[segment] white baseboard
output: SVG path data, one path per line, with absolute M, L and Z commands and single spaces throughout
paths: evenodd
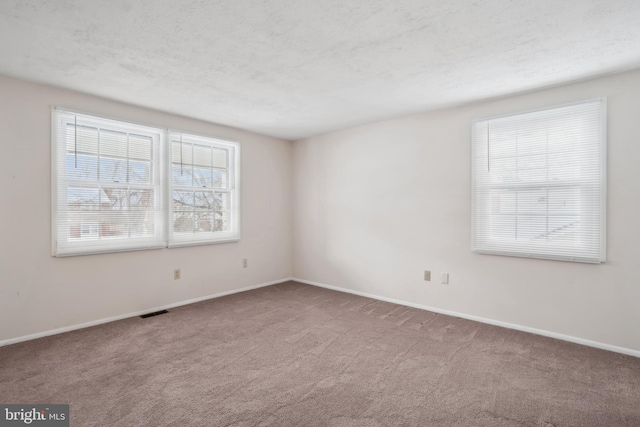
M 298 278 L 290 277 L 233 290 L 227 291 L 139 311 L 69 326 L 4 340 L 0 340 L 0 347 L 26 341 L 98 325 L 141 315 L 153 312 L 177 307 L 260 288 L 292 280 L 301 283 L 379 300 L 420 309 L 470 320 L 544 336 L 632 356 L 640 358 L 640 351 L 598 342 L 562 334 L 477 316 L 442 309 L 392 298 L 384 297 L 369 293 L 357 291 Z
M 632 356 L 640 358 L 640 351 L 585 339 L 548 331 L 515 324 L 477 316 L 452 311 L 396 299 L 384 297 L 364 292 L 357 291 L 298 278 L 294 278 L 289 279 L 297 282 L 333 290 L 357 295 L 374 299 L 407 306 L 420 309 L 488 324 L 535 334 L 592 347 Z
M 124 314 L 64 327 L 27 335 L 3 340 L 0 340 L 0 347 L 26 341 L 48 336 L 85 328 L 141 315 L 158 311 L 177 307 L 242 292 L 264 287 L 292 280 L 291 277 L 246 287 L 218 293 L 157 307 L 146 309 L 141 311 Z

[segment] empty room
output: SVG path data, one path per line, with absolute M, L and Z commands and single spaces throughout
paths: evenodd
M 417 0 L 286 1 L 254 0 L 0 0 L 0 426 L 544 426 L 640 427 L 640 2 L 635 0 L 445 1 Z

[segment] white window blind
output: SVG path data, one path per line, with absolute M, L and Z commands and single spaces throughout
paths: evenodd
M 162 247 L 166 246 L 163 204 L 161 154 L 162 130 L 62 110 L 53 109 L 52 186 L 52 205 L 53 255 L 64 256 Z
M 236 241 L 240 240 L 240 147 L 238 143 L 117 121 L 55 108 L 53 112 L 52 164 L 52 251 L 54 256 L 66 256 Z
M 596 263 L 605 261 L 606 153 L 605 128 L 605 99 L 598 99 L 566 106 L 478 121 L 473 124 L 472 145 L 472 183 L 473 213 L 472 250 L 481 253 Z
M 234 241 L 239 240 L 240 234 L 239 199 L 239 147 L 237 143 L 175 132 L 170 132 L 171 153 L 170 170 L 170 236 L 169 247 L 177 246 Z

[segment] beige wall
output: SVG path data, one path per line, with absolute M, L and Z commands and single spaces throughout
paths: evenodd
M 294 277 L 409 302 L 640 351 L 640 138 L 640 71 L 627 73 L 526 94 L 383 122 L 298 141 L 294 144 Z M 471 199 L 470 188 L 470 123 L 475 119 L 583 100 L 603 96 L 608 97 L 608 263 L 597 265 L 473 254 L 470 250 Z M 440 272 L 450 272 L 450 285 L 439 284 Z M 423 270 L 432 270 L 433 282 L 423 282 Z
M 0 245 L 0 341 L 130 313 L 285 278 L 290 276 L 385 297 L 640 351 L 640 263 L 638 256 L 640 205 L 640 142 L 640 71 L 623 74 L 502 99 L 377 123 L 292 143 L 247 132 L 123 104 L 65 90 L 0 77 L 0 130 L 2 149 L 0 161 Z M 50 107 L 54 105 L 155 126 L 165 126 L 200 134 L 236 140 L 242 143 L 243 239 L 238 243 L 64 258 L 50 257 Z M 479 255 L 470 252 L 470 122 L 475 119 L 599 97 L 608 97 L 608 263 L 596 265 Z M 450 285 L 439 285 L 440 272 L 450 272 Z M 433 282 L 422 281 L 424 269 L 432 270 Z M 182 280 L 172 280 L 173 268 L 182 268 Z M 242 270 L 241 259 L 249 258 L 249 268 Z
M 291 276 L 291 189 L 292 143 L 243 131 L 114 102 L 78 93 L 0 76 L 0 183 L 0 294 L 0 341 L 147 309 L 285 278 Z M 156 126 L 168 127 L 198 134 L 236 140 L 242 144 L 242 240 L 236 243 L 64 258 L 51 258 L 50 227 L 50 129 L 51 106 L 61 106 L 89 113 Z M 173 281 L 173 268 L 182 268 L 182 280 Z M 249 268 L 242 269 L 242 258 L 248 258 Z

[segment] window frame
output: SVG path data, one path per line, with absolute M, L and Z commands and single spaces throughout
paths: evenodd
M 241 148 L 238 142 L 217 138 L 204 136 L 172 129 L 167 129 L 166 167 L 167 233 L 168 248 L 235 242 L 239 241 L 241 237 L 240 178 L 240 152 Z M 197 191 L 198 187 L 175 185 L 173 181 L 172 170 L 173 164 L 172 153 L 173 135 L 182 135 L 184 142 L 192 145 L 207 145 L 214 148 L 227 150 L 227 188 L 211 187 L 211 190 L 200 190 L 210 192 L 215 196 L 216 192 L 229 193 L 229 218 L 232 226 L 229 232 L 219 231 L 203 232 L 200 238 L 195 237 L 191 239 L 176 236 L 174 225 L 173 191 L 177 187 L 179 191 Z M 211 170 L 216 169 L 212 163 Z
M 240 165 L 241 159 L 239 142 L 221 138 L 202 136 L 170 129 L 165 127 L 141 124 L 135 122 L 58 106 L 51 106 L 51 254 L 55 257 L 77 256 L 167 248 L 234 242 L 240 241 L 241 212 L 240 207 Z M 124 187 L 149 188 L 153 187 L 156 210 L 151 211 L 158 216 L 158 229 L 153 237 L 149 238 L 128 237 L 110 240 L 104 244 L 99 243 L 94 245 L 79 241 L 77 245 L 69 242 L 68 226 L 58 225 L 58 220 L 65 211 L 59 211 L 59 207 L 66 206 L 66 197 L 61 197 L 62 188 L 70 188 L 69 183 L 82 180 L 71 180 L 65 175 L 60 175 L 61 161 L 66 163 L 67 141 L 58 140 L 60 129 L 59 114 L 83 116 L 83 124 L 89 123 L 93 120 L 105 128 L 105 123 L 112 122 L 116 131 L 140 133 L 140 129 L 146 129 L 152 133 L 158 140 L 152 140 L 150 164 L 153 173 L 157 174 L 157 185 L 151 175 L 149 184 L 125 183 L 114 181 L 114 185 Z M 181 133 L 200 140 L 213 141 L 233 150 L 233 161 L 227 161 L 228 170 L 229 192 L 234 194 L 229 199 L 231 212 L 230 217 L 233 224 L 232 232 L 194 241 L 175 241 L 172 236 L 173 228 L 172 183 L 171 168 L 172 164 L 171 151 L 171 133 Z M 102 182 L 97 178 L 88 183 L 89 187 L 99 189 L 112 183 Z M 127 166 L 132 156 L 127 152 Z
M 607 101 L 606 97 L 588 99 L 574 102 L 488 117 L 472 120 L 471 134 L 471 251 L 475 253 L 493 255 L 563 261 L 579 262 L 597 264 L 606 262 L 607 252 L 607 147 Z M 598 144 L 600 176 L 599 184 L 600 199 L 598 204 L 600 217 L 598 225 L 600 237 L 599 246 L 599 255 L 598 259 L 588 257 L 570 256 L 557 253 L 549 253 L 552 248 L 561 246 L 552 243 L 540 244 L 540 248 L 545 248 L 548 253 L 534 253 L 516 248 L 512 245 L 505 249 L 501 249 L 499 244 L 495 248 L 479 247 L 476 232 L 479 228 L 476 216 L 476 209 L 477 187 L 484 190 L 489 186 L 479 187 L 476 172 L 476 148 L 475 129 L 477 125 L 484 122 L 557 109 L 596 102 L 600 103 L 599 118 L 599 140 Z M 531 184 L 524 184 L 518 188 L 548 188 L 552 186 L 548 185 L 538 186 Z M 572 185 L 569 181 L 558 182 L 557 188 L 566 188 Z M 517 189 L 518 185 L 505 185 L 504 188 Z M 575 185 L 579 190 L 586 188 L 586 185 Z M 491 216 L 487 215 L 487 219 Z

